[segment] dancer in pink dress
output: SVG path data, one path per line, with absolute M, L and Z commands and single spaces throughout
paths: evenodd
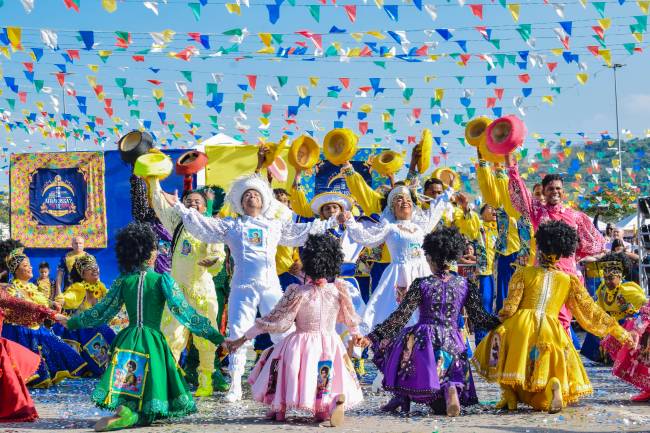
M 270 405 L 268 418 L 284 422 L 286 410 L 291 409 L 305 410 L 313 413 L 317 421 L 329 420 L 332 426 L 342 425 L 345 406 L 349 408 L 361 402 L 363 397 L 353 365 L 335 328 L 336 323 L 344 323 L 353 337 L 359 336 L 358 327 L 360 319 L 355 312 L 348 289 L 349 283 L 336 278 L 343 260 L 343 254 L 337 241 L 328 235 L 310 235 L 300 255 L 304 271 L 309 278 L 305 285 L 290 285 L 279 302 L 270 314 L 257 320 L 244 336 L 233 342 L 235 348 L 262 333 L 280 333 L 288 331 L 295 322 L 296 330 L 262 355 L 249 378 L 254 400 Z

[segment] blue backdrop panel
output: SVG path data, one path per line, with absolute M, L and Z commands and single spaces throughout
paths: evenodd
M 132 221 L 131 213 L 130 184 L 131 167 L 122 161 L 118 151 L 106 151 L 104 155 L 105 161 L 105 181 L 108 243 L 108 247 L 104 249 L 89 249 L 88 251 L 96 257 L 100 266 L 101 279 L 108 287 L 119 274 L 114 252 L 115 236 L 118 230 Z M 37 268 L 39 263 L 44 261 L 49 263 L 51 271 L 51 278 L 55 277 L 56 269 L 62 257 L 68 250 L 58 249 L 27 249 L 26 252 L 30 258 L 36 279 L 38 273 Z M 183 177 L 173 174 L 161 183 L 166 191 L 172 192 L 177 189 L 181 193 L 183 189 Z M 183 153 L 188 150 L 162 150 L 175 161 Z

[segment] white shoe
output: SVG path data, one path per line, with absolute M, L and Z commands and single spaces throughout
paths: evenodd
M 242 393 L 241 376 L 233 372 L 232 376 L 230 389 L 224 397 L 225 401 L 231 403 L 238 402 L 242 400 Z
M 382 388 L 382 383 L 384 376 L 380 371 L 377 371 L 377 374 L 372 384 L 371 388 L 372 392 L 376 393 L 380 391 Z

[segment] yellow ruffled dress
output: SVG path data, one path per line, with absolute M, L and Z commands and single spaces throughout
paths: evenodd
M 577 401 L 581 396 L 591 393 L 592 389 L 590 382 L 579 356 L 566 332 L 558 320 L 560 309 L 565 303 L 583 328 L 598 336 L 611 335 L 623 343 L 630 338 L 626 331 L 615 320 L 596 305 L 587 291 L 577 278 L 556 269 L 530 266 L 519 268 L 514 274 L 510 282 L 508 295 L 499 316 L 505 321 L 480 342 L 472 360 L 479 374 L 491 382 L 498 382 L 502 387 L 514 391 L 518 401 L 528 404 L 537 410 L 547 410 L 550 402 L 544 392 L 551 378 L 556 378 L 560 381 L 564 405 Z

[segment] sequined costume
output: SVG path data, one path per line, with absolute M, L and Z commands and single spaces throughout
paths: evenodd
M 34 403 L 25 384 L 37 370 L 41 361 L 40 356 L 21 345 L 7 339 L 0 337 L 0 403 L 0 422 L 23 422 L 35 420 L 38 416 Z M 31 302 L 9 296 L 0 286 L 0 332 L 3 328 L 3 319 L 22 326 L 30 326 L 42 322 L 46 319 L 53 319 L 55 312 L 49 309 Z
M 385 243 L 390 253 L 391 263 L 383 272 L 380 280 L 367 303 L 362 316 L 362 327 L 364 332 L 370 331 L 379 323 L 386 319 L 397 307 L 397 287 L 407 288 L 417 278 L 431 275 L 431 270 L 427 263 L 421 246 L 425 235 L 434 229 L 439 222 L 446 203 L 453 193 L 453 189 L 449 188 L 438 203 L 426 210 L 414 207 L 411 220 L 396 220 L 387 206 L 379 222 L 375 223 L 363 224 L 350 218 L 346 223 L 348 231 L 352 240 L 362 245 L 374 247 Z
M 67 325 L 70 330 L 100 326 L 111 320 L 125 304 L 129 317 L 129 325 L 116 336 L 109 355 L 110 365 L 102 376 L 91 397 L 98 407 L 113 410 L 123 404 L 138 414 L 140 425 L 147 425 L 157 419 L 185 416 L 196 411 L 196 407 L 186 382 L 160 328 L 165 305 L 176 319 L 196 335 L 208 340 L 217 346 L 224 340 L 208 319 L 198 313 L 185 298 L 182 290 L 168 274 L 161 274 L 149 269 L 144 271 L 119 275 L 105 297 L 92 308 L 71 318 Z
M 614 362 L 612 370 L 612 374 L 640 389 L 641 391 L 646 393 L 650 392 L 650 304 L 647 304 L 640 309 L 637 317 L 627 319 L 624 324 L 624 328 L 630 332 L 638 335 L 639 339 L 639 343 L 636 348 L 632 349 L 623 346 L 615 339 L 609 336 L 604 338 L 602 344 L 602 348 L 610 355 Z
M 491 329 L 499 325 L 497 317 L 487 314 L 482 307 L 478 287 L 469 284 L 465 278 L 451 274 L 437 274 L 414 280 L 399 307 L 382 323 L 378 324 L 368 336 L 373 343 L 374 362 L 384 375 L 383 388 L 399 396 L 430 405 L 439 413 L 445 413 L 445 392 L 448 387 L 456 386 L 462 406 L 478 403 L 462 331 L 458 325 L 458 318 L 464 306 L 475 329 Z M 419 309 L 419 320 L 414 326 L 404 328 L 415 309 Z
M 575 255 L 561 258 L 557 264 L 559 269 L 569 274 L 578 276 L 582 282 L 582 277 L 577 268 L 577 262 L 585 257 L 598 254 L 604 250 L 605 240 L 601 234 L 593 224 L 591 218 L 585 214 L 560 204 L 552 205 L 543 203 L 533 198 L 519 174 L 518 167 L 515 165 L 508 168 L 510 198 L 514 207 L 522 216 L 530 221 L 535 232 L 540 224 L 547 220 L 558 220 L 564 222 L 577 231 L 579 241 Z M 571 316 L 563 306 L 560 312 L 560 321 L 567 332 L 571 321 Z
M 187 229 L 179 217 L 161 195 L 159 181 L 152 178 L 149 184 L 151 191 L 151 202 L 157 216 L 166 229 L 173 234 L 172 249 L 172 265 L 171 276 L 181 288 L 190 305 L 202 315 L 208 318 L 213 327 L 218 328 L 219 324 L 217 317 L 219 306 L 213 280 L 213 276 L 217 274 L 223 266 L 225 255 L 223 243 L 209 244 L 192 235 L 191 231 Z M 190 332 L 168 310 L 163 314 L 162 323 L 162 330 L 175 357 L 178 361 L 182 351 L 187 347 Z M 207 340 L 197 336 L 192 342 L 199 352 L 199 367 L 201 387 L 212 393 L 209 382 L 214 368 L 215 354 L 216 347 Z M 201 266 L 199 262 L 205 259 L 215 261 L 210 267 Z
M 58 383 L 67 378 L 78 378 L 86 372 L 86 363 L 76 351 L 57 336 L 49 329 L 39 323 L 34 323 L 27 326 L 13 323 L 9 317 L 2 328 L 2 337 L 6 338 L 26 347 L 41 357 L 41 361 L 35 374 L 28 383 L 32 387 L 44 388 Z M 52 304 L 34 284 L 18 280 L 13 280 L 12 284 L 7 287 L 7 294 L 30 302 L 48 309 Z
M 108 325 L 104 324 L 98 327 L 69 330 L 56 323 L 52 328 L 53 332 L 77 351 L 87 364 L 87 370 L 92 376 L 97 377 L 101 376 L 107 367 L 110 347 L 116 334 Z M 82 312 L 90 308 L 106 295 L 107 290 L 104 284 L 100 281 L 93 283 L 83 281 L 74 283 L 57 299 L 66 311 L 75 312 Z
M 627 318 L 634 319 L 640 308 L 648 302 L 645 292 L 638 284 L 627 280 L 611 290 L 605 282 L 601 283 L 596 292 L 597 304 L 606 312 L 621 324 L 625 324 Z M 601 340 L 595 335 L 588 333 L 585 338 L 581 351 L 582 355 L 595 362 L 604 362 L 607 360 L 604 351 L 601 347 Z
M 295 331 L 287 335 L 281 342 L 264 354 L 248 378 L 252 388 L 253 399 L 268 405 L 275 411 L 284 411 L 288 409 L 300 409 L 316 413 L 330 413 L 334 398 L 344 393 L 346 407 L 352 407 L 364 399 L 351 361 L 335 328 L 335 323 L 343 323 L 353 335 L 358 335 L 359 318 L 354 310 L 349 293 L 350 285 L 342 280 L 337 280 L 333 283 L 324 282 L 317 284 L 291 285 L 271 313 L 255 321 L 255 325 L 245 332 L 246 338 L 252 338 L 263 332 L 280 333 L 287 331 L 295 324 Z
M 610 334 L 623 341 L 629 341 L 629 335 L 614 319 L 597 306 L 577 277 L 551 267 L 520 267 L 512 277 L 508 295 L 499 314 L 505 319 L 502 325 L 490 332 L 477 347 L 472 361 L 478 373 L 489 381 L 499 383 L 504 390 L 514 392 L 518 401 L 523 402 L 538 410 L 547 410 L 550 406 L 545 390 L 550 380 L 556 378 L 560 383 L 564 405 L 576 402 L 581 396 L 591 393 L 592 387 L 580 358 L 559 321 L 558 312 L 565 303 L 583 328 L 599 336 Z

